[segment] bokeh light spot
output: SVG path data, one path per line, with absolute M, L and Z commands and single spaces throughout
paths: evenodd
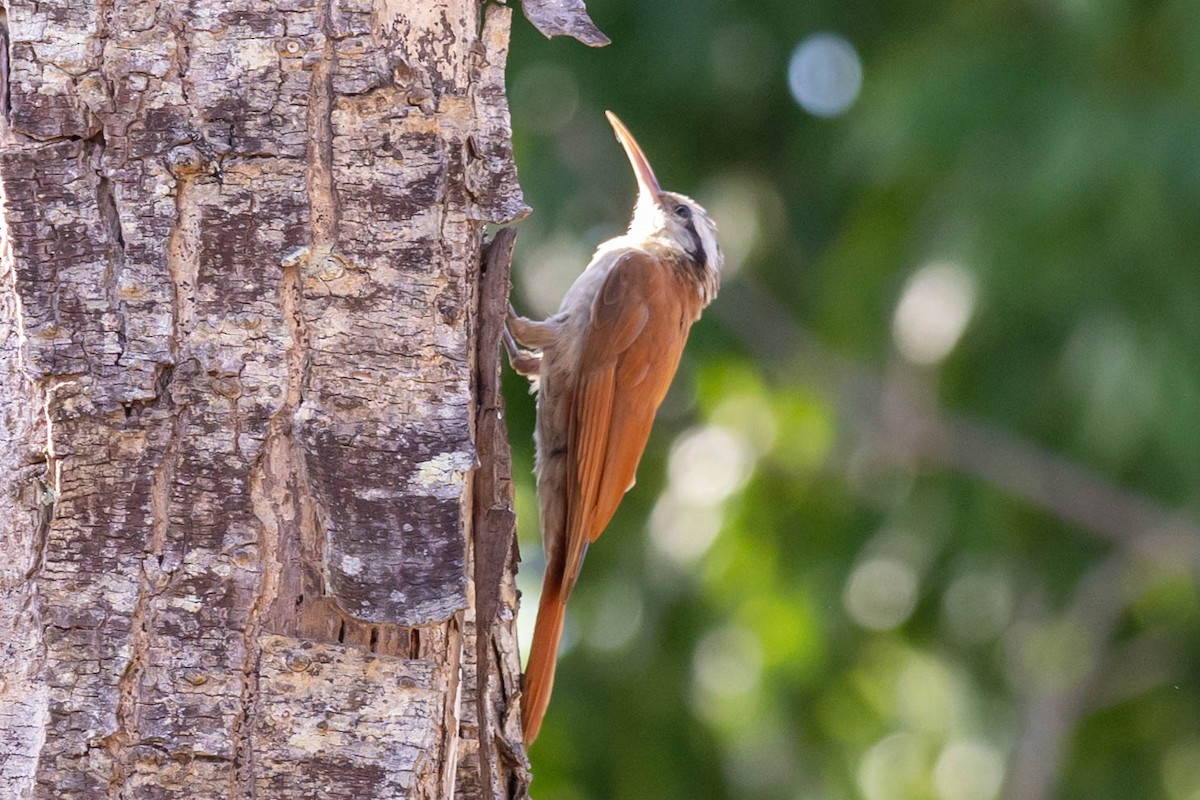
M 1010 621 L 1013 610 L 1013 591 L 1008 581 L 999 573 L 979 572 L 969 572 L 956 578 L 944 594 L 942 604 L 943 622 L 949 634 L 965 645 L 977 645 L 991 641 L 1001 634 Z
M 522 294 L 533 315 L 549 316 L 557 310 L 562 298 L 589 260 L 588 252 L 576 238 L 566 235 L 557 235 L 551 237 L 520 258 L 517 265 L 522 278 L 521 283 Z
M 951 262 L 936 262 L 923 267 L 910 277 L 903 291 L 893 319 L 893 334 L 897 348 L 904 357 L 913 363 L 921 365 L 933 365 L 944 359 L 956 345 L 965 329 L 975 306 L 976 294 L 974 281 L 962 266 Z
M 1087 452 L 1116 463 L 1129 456 L 1145 443 L 1145 436 L 1163 413 L 1160 383 L 1153 376 L 1162 372 L 1165 366 L 1158 362 L 1154 348 L 1141 338 L 1136 327 L 1124 315 L 1108 312 L 1090 314 L 1076 326 L 1063 350 L 1062 372 L 1068 391 L 1078 399 L 1081 409 L 1078 425 L 1080 440 Z
M 820 117 L 835 117 L 847 111 L 858 96 L 862 83 L 862 68 L 860 59 L 853 46 L 844 37 L 831 33 L 816 33 L 802 40 L 793 51 L 788 68 L 789 87 L 797 103 L 808 112 Z
M 801 473 L 818 469 L 830 455 L 836 438 L 835 410 L 823 399 L 803 392 L 773 397 L 772 402 L 777 420 L 780 426 L 779 445 L 772 450 L 772 457 L 788 469 Z
M 908 659 L 896 681 L 896 708 L 902 719 L 914 730 L 941 735 L 951 730 L 962 716 L 963 698 L 962 686 L 953 673 L 939 660 L 933 657 L 915 655 Z
M 724 762 L 725 771 L 731 782 L 742 790 L 741 796 L 780 796 L 787 788 L 795 785 L 797 776 L 796 742 L 792 741 L 781 721 L 774 715 L 765 715 L 747 730 L 731 737 L 728 742 Z
M 730 395 L 721 400 L 711 414 L 712 421 L 724 428 L 736 431 L 746 437 L 759 456 L 763 455 L 770 451 L 774 445 L 778 434 L 778 424 L 769 400 L 761 394 L 739 393 Z
M 778 234 L 785 215 L 783 201 L 773 183 L 764 177 L 747 171 L 732 170 L 717 175 L 699 189 L 696 196 L 712 216 L 719 228 L 720 245 L 724 256 L 722 275 L 725 279 L 731 278 L 740 271 L 745 261 L 760 243 Z
M 1095 647 L 1090 632 L 1076 620 L 1068 618 L 1039 624 L 1027 623 L 1014 627 L 1007 643 L 1014 658 L 1013 682 L 1019 685 L 1031 685 L 1044 689 L 1060 691 L 1076 686 L 1090 671 L 1095 659 Z
M 1169 800 L 1200 800 L 1200 738 L 1176 743 L 1169 748 L 1163 757 L 1162 766 L 1162 778 Z
M 531 65 L 520 72 L 513 81 L 510 96 L 513 114 L 519 116 L 525 128 L 540 134 L 553 134 L 563 130 L 572 120 L 579 106 L 579 86 L 573 74 L 562 66 L 547 61 Z
M 628 580 L 609 577 L 600 593 L 596 613 L 586 633 L 587 644 L 598 650 L 613 651 L 623 648 L 636 637 L 642 625 L 644 608 L 640 592 L 635 584 Z
M 919 795 L 918 790 L 925 781 L 928 769 L 928 751 L 920 737 L 910 732 L 902 731 L 890 734 L 871 747 L 862 758 L 858 772 L 859 787 L 867 800 L 901 800 Z
M 999 794 L 1004 776 L 1004 764 L 1000 753 L 993 747 L 985 743 L 972 741 L 953 741 L 946 746 L 937 761 L 934 771 L 934 785 L 937 796 L 943 800 L 992 800 Z
M 843 600 L 848 613 L 860 626 L 874 630 L 888 630 L 896 627 L 906 620 L 915 608 L 918 583 L 916 573 L 910 565 L 896 559 L 878 558 L 866 561 L 854 569 L 847 583 Z
M 675 441 L 670 454 L 668 468 L 672 490 L 680 500 L 699 506 L 716 506 L 743 487 L 750 477 L 754 466 L 753 449 L 744 436 L 739 433 L 717 426 L 705 426 L 686 431 Z
M 725 697 L 746 695 L 755 689 L 761 676 L 762 664 L 761 646 L 752 632 L 744 627 L 732 625 L 709 631 L 701 640 L 695 650 L 693 665 L 696 684 L 707 694 Z
M 685 565 L 695 562 L 708 550 L 719 533 L 723 521 L 719 509 L 683 503 L 669 491 L 661 496 L 655 506 L 649 521 L 650 540 L 655 550 L 677 564 Z

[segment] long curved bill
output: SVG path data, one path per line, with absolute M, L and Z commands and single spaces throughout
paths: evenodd
M 610 111 L 606 111 L 606 116 L 614 130 L 617 138 L 624 148 L 635 173 L 639 189 L 639 197 L 654 201 L 661 192 L 661 188 L 646 156 L 629 131 L 621 121 Z

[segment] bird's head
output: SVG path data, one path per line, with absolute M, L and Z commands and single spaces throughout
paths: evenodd
M 638 186 L 638 198 L 628 232 L 630 238 L 642 240 L 657 239 L 682 252 L 702 271 L 714 275 L 719 273 L 724 259 L 717 241 L 716 225 L 703 207 L 690 198 L 680 194 L 662 190 L 646 156 L 626 127 L 611 111 L 605 113 L 624 149 L 636 175 Z

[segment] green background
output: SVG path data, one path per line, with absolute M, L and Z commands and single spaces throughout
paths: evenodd
M 537 799 L 618 798 L 1200 799 L 1200 606 L 1196 528 L 1200 443 L 1200 3 L 1103 0 L 830 2 L 590 0 L 590 14 L 614 43 L 602 50 L 539 35 L 517 12 L 508 72 L 516 157 L 532 216 L 519 225 L 514 304 L 533 317 L 552 309 L 597 243 L 624 230 L 634 199 L 634 180 L 601 112 L 618 112 L 648 153 L 664 186 L 697 197 L 717 219 L 730 268 L 720 296 L 696 328 L 632 489 L 606 534 L 592 548 L 571 605 L 553 703 L 532 756 Z M 846 38 L 861 59 L 862 90 L 844 115 L 824 119 L 802 109 L 788 90 L 788 62 L 798 43 L 823 30 Z M 532 466 L 533 400 L 510 371 L 505 377 L 515 460 L 526 635 L 531 627 L 541 566 Z M 968 317 L 932 357 L 913 356 L 901 341 L 955 315 Z

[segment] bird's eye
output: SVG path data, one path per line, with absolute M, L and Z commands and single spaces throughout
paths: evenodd
M 687 205 L 679 204 L 674 209 L 674 213 L 678 216 L 684 219 L 690 218 L 692 214 L 691 210 Z

